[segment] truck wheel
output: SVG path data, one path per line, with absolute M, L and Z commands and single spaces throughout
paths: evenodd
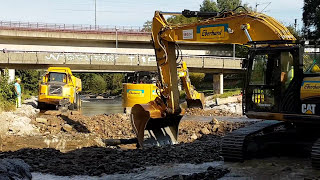
M 80 98 L 79 94 L 76 94 L 75 99 L 76 97 L 74 105 L 74 109 L 80 109 Z
M 41 110 L 47 110 L 47 107 L 46 103 L 42 102 L 38 102 L 38 104 L 37 108 Z
M 68 108 L 70 110 L 74 110 L 75 108 L 75 104 L 73 103 L 71 103 Z

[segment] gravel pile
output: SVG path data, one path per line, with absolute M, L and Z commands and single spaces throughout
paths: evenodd
M 186 115 L 190 115 L 205 116 L 224 116 L 237 117 L 242 116 L 242 114 L 236 113 L 233 112 L 224 108 L 219 108 L 215 107 L 215 108 L 208 109 L 192 108 L 186 110 Z M 222 105 L 223 107 L 227 105 Z
M 163 178 L 161 179 L 166 180 L 214 180 L 218 179 L 222 177 L 226 174 L 230 172 L 230 170 L 229 169 L 219 168 L 214 168 L 210 166 L 211 167 L 208 167 L 207 171 L 199 173 L 195 173 L 190 175 L 176 175 L 171 177 Z

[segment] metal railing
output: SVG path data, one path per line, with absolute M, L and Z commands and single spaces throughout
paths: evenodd
M 144 28 L 139 26 L 120 26 L 98 25 L 92 25 L 70 24 L 60 24 L 40 23 L 30 22 L 8 21 L 0 21 L 0 29 L 16 30 L 33 31 L 57 32 L 68 32 L 89 33 L 116 33 L 114 32 L 123 33 L 148 34 L 150 34 L 150 32 L 146 32 Z

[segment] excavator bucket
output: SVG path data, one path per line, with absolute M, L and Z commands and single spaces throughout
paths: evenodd
M 198 98 L 196 99 L 186 99 L 188 108 L 199 108 L 203 109 L 205 105 L 205 98 L 203 93 L 199 93 Z
M 164 110 L 161 106 L 155 105 L 154 101 L 147 104 L 138 104 L 134 105 L 131 111 L 131 122 L 139 143 L 140 147 L 155 146 L 160 146 L 170 144 L 177 144 L 178 136 L 178 131 L 179 125 L 182 115 L 175 115 L 165 116 Z

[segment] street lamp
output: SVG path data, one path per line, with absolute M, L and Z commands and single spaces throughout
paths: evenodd
M 97 8 L 96 4 L 96 0 L 95 1 L 95 28 L 96 30 L 96 26 L 97 22 L 96 24 L 97 20 L 96 22 L 97 18 L 97 13 L 96 8 Z
M 115 27 L 116 33 L 116 48 L 118 48 L 118 32 L 119 28 Z

